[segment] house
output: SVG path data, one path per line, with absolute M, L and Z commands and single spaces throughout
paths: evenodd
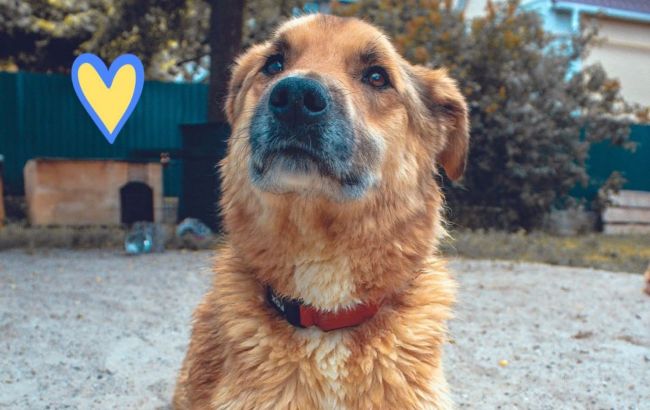
M 526 10 L 532 10 L 541 14 L 546 30 L 559 35 L 570 35 L 579 31 L 581 24 L 596 24 L 599 28 L 599 36 L 603 41 L 593 47 L 590 54 L 582 64 L 601 63 L 608 75 L 620 81 L 622 95 L 628 101 L 650 107 L 650 1 L 646 0 L 523 0 L 521 7 Z M 473 18 L 484 14 L 488 0 L 457 0 L 456 7 L 464 11 L 466 18 Z
M 646 107 L 650 107 L 650 0 L 522 0 L 521 8 L 534 11 L 541 15 L 545 29 L 561 37 L 578 33 L 582 25 L 597 25 L 600 41 L 593 46 L 585 60 L 576 62 L 575 67 L 597 63 L 602 65 L 609 77 L 618 79 L 621 85 L 621 95 L 629 102 L 636 103 Z M 590 147 L 587 170 L 596 187 L 605 182 L 614 170 L 620 172 L 625 179 L 624 190 L 619 193 L 602 215 L 605 233 L 650 233 L 650 166 L 650 125 L 634 124 L 631 128 L 630 139 L 637 144 L 635 152 L 627 151 L 604 142 Z M 458 0 L 456 6 L 470 19 L 482 15 L 489 0 Z M 583 192 L 574 192 L 579 196 L 590 198 L 596 195 L 595 187 Z

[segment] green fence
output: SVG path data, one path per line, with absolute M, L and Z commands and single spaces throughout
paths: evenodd
M 181 148 L 180 124 L 203 123 L 206 119 L 208 86 L 201 84 L 179 84 L 150 81 L 145 82 L 141 98 L 136 108 L 113 144 L 108 143 L 87 114 L 74 93 L 70 76 L 29 73 L 0 73 L 0 153 L 5 157 L 4 176 L 7 194 L 23 194 L 23 167 L 27 160 L 37 157 L 135 159 L 140 151 L 173 151 Z M 171 196 L 179 196 L 181 187 L 181 161 L 173 160 L 164 170 L 164 194 Z
M 108 144 L 84 110 L 74 93 L 69 76 L 28 73 L 0 73 L 0 152 L 5 158 L 4 176 L 6 193 L 19 195 L 23 193 L 23 168 L 26 161 L 35 157 L 135 159 L 140 151 L 173 151 L 181 148 L 181 138 L 179 125 L 205 122 L 206 116 L 207 86 L 202 84 L 178 84 L 147 81 L 145 85 L 140 101 L 113 145 Z M 632 127 L 632 139 L 639 145 L 634 153 L 604 143 L 596 145 L 591 149 L 588 168 L 593 184 L 587 189 L 576 189 L 577 196 L 594 197 L 596 185 L 604 181 L 613 170 L 620 170 L 627 180 L 625 188 L 650 191 L 650 126 L 636 125 Z M 172 158 L 172 162 L 164 170 L 164 193 L 169 196 L 179 196 L 181 191 L 181 162 Z
M 606 142 L 595 144 L 591 147 L 586 167 L 590 177 L 590 186 L 586 189 L 579 187 L 576 191 L 577 196 L 582 196 L 592 200 L 597 194 L 597 190 L 607 179 L 613 171 L 619 171 L 625 179 L 624 189 L 650 191 L 650 125 L 632 125 L 630 139 L 636 143 L 636 148 L 633 152 Z

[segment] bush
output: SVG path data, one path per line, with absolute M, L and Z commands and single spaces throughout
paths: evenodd
M 472 131 L 468 167 L 461 186 L 445 181 L 446 197 L 453 213 L 449 217 L 458 225 L 474 228 L 481 227 L 514 230 L 522 228 L 528 230 L 541 226 L 545 215 L 554 207 L 567 207 L 572 203 L 568 194 L 576 185 L 589 183 L 585 163 L 590 143 L 607 139 L 618 145 L 627 145 L 629 119 L 635 108 L 626 103 L 620 96 L 618 82 L 608 78 L 601 66 L 589 66 L 573 73 L 574 61 L 584 56 L 595 35 L 594 31 L 585 29 L 574 38 L 556 38 L 545 32 L 538 14 L 519 10 L 517 2 L 511 1 L 496 7 L 489 3 L 486 16 L 467 21 L 451 7 L 451 1 L 419 0 L 363 0 L 352 6 L 334 5 L 335 13 L 364 17 L 383 27 L 393 39 L 400 52 L 413 63 L 432 67 L 445 66 L 459 82 L 461 90 L 468 100 Z

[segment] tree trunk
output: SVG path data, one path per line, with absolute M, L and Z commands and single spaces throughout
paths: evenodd
M 221 122 L 226 121 L 223 106 L 227 92 L 227 88 L 230 72 L 230 67 L 241 48 L 243 15 L 245 0 L 211 0 L 210 33 L 210 76 L 208 110 L 208 120 L 212 122 Z

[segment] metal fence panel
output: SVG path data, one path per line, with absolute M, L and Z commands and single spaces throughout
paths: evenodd
M 75 95 L 69 76 L 22 72 L 18 73 L 0 73 L 0 153 L 5 155 L 5 180 L 7 193 L 14 194 L 23 194 L 23 167 L 28 159 L 40 157 L 133 159 L 137 150 L 172 150 L 181 148 L 180 124 L 205 122 L 207 110 L 207 86 L 203 84 L 180 84 L 149 81 L 145 83 L 140 101 L 114 143 L 109 145 L 85 111 Z M 180 166 L 174 165 L 165 169 L 165 195 L 178 196 L 180 192 Z
M 597 188 L 603 184 L 613 171 L 619 171 L 626 180 L 623 188 L 631 190 L 650 191 L 650 125 L 635 124 L 631 126 L 630 139 L 636 143 L 636 149 L 632 152 L 606 142 L 594 144 L 591 148 L 587 162 L 587 170 L 590 177 L 590 185 L 584 194 L 586 198 L 593 199 L 597 194 Z

